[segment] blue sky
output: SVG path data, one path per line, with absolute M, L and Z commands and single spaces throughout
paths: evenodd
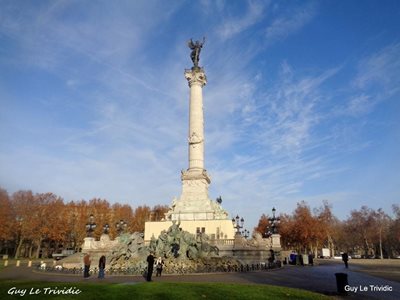
M 233 215 L 243 216 L 249 229 L 255 226 L 262 213 L 269 213 L 274 205 L 278 212 L 293 212 L 298 201 L 305 200 L 312 207 L 319 207 L 325 199 L 332 204 L 334 213 L 342 219 L 363 205 L 391 213 L 391 205 L 400 200 L 400 1 L 57 1 L 17 1 L 0 1 L 0 185 L 10 193 L 24 188 L 37 192 L 54 192 L 68 201 L 97 197 L 134 206 L 168 204 L 181 193 L 180 170 L 187 168 L 188 99 L 189 91 L 183 72 L 192 66 L 186 40 L 207 38 L 199 61 L 207 73 L 208 83 L 203 90 L 205 118 L 206 167 L 211 177 L 210 198 L 222 196 L 224 208 Z

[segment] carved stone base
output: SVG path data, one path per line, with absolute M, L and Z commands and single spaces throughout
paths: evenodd
M 229 214 L 224 210 L 222 208 L 219 203 L 210 199 L 208 195 L 208 187 L 211 181 L 209 176 L 205 170 L 190 169 L 186 171 L 182 171 L 181 177 L 182 183 L 182 193 L 179 199 L 174 199 L 172 203 L 170 211 L 166 215 L 167 220 L 204 220 L 227 219 Z

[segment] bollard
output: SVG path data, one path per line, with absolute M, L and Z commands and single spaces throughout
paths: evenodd
M 7 267 L 8 265 L 8 260 L 5 260 L 4 263 L 4 267 Z
M 20 260 L 17 260 L 16 263 L 16 267 L 19 267 L 20 265 Z
M 33 261 L 29 260 L 28 265 L 28 267 L 32 267 L 32 262 Z
M 348 285 L 348 275 L 345 273 L 335 273 L 336 278 L 337 290 L 339 294 L 342 294 L 347 295 L 347 291 L 345 290 L 345 286 Z

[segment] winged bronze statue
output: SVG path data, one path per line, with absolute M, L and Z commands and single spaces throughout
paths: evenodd
M 198 66 L 200 55 L 201 47 L 202 49 L 204 42 L 205 44 L 205 37 L 203 37 L 203 41 L 202 42 L 198 41 L 193 42 L 193 41 L 191 38 L 188 42 L 188 46 L 192 51 L 190 56 L 192 61 L 195 68 L 198 68 Z

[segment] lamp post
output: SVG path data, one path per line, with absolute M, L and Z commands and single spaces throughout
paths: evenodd
M 87 237 L 92 237 L 92 233 L 93 233 L 97 225 L 96 224 L 94 221 L 94 217 L 92 213 L 89 218 L 89 222 L 86 225 Z
M 127 223 L 121 219 L 120 221 L 116 223 L 116 228 L 118 235 L 121 235 L 125 230 L 127 226 Z
M 269 251 L 274 251 L 272 250 L 273 244 L 273 239 L 272 235 L 278 233 L 277 227 L 280 222 L 280 218 L 275 216 L 276 209 L 273 206 L 272 213 L 272 217 L 268 218 L 269 224 L 266 229 L 266 231 L 265 235 L 267 238 L 271 238 L 271 250 Z
M 242 231 L 242 235 L 247 239 L 249 236 L 249 232 L 250 234 L 249 230 L 246 229 Z
M 268 219 L 270 226 L 271 235 L 272 234 L 277 234 L 278 232 L 277 227 L 280 222 L 280 218 L 275 216 L 276 209 L 273 206 L 272 213 L 272 217 Z
M 241 219 L 237 214 L 236 218 L 232 218 L 232 222 L 234 227 L 236 230 L 235 236 L 241 236 L 241 234 L 240 229 L 243 228 L 244 221 L 243 216 Z

